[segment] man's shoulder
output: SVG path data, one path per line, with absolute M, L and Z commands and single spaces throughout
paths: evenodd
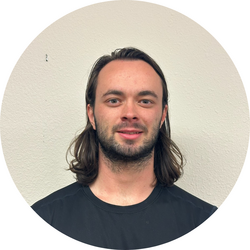
M 75 182 L 71 184 L 58 190 L 54 192 L 42 199 L 36 202 L 32 205 L 32 208 L 35 210 L 39 209 L 41 206 L 48 205 L 54 202 L 55 201 L 64 199 L 67 197 L 73 196 L 77 194 L 78 191 L 82 189 L 83 186 L 80 184 L 76 182 Z
M 172 186 L 167 188 L 162 189 L 169 194 L 172 200 L 176 200 L 179 203 L 183 204 L 183 205 L 188 207 L 192 207 L 197 210 L 201 210 L 211 215 L 211 214 L 217 210 L 217 207 L 195 196 L 179 187 L 175 185 Z

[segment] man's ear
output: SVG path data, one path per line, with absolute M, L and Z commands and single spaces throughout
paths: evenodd
M 168 105 L 164 105 L 166 106 L 164 107 L 161 120 L 160 127 L 161 129 L 163 122 L 164 124 L 164 122 L 166 118 L 168 109 Z
M 89 120 L 92 125 L 93 129 L 96 130 L 95 120 L 93 107 L 89 104 L 87 106 L 87 112 Z

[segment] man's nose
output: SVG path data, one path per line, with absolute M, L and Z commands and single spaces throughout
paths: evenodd
M 138 116 L 136 104 L 131 101 L 125 103 L 123 108 L 122 113 L 121 119 L 124 121 L 126 121 L 133 122 L 138 121 L 139 117 Z

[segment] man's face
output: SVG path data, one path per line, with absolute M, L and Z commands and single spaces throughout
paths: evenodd
M 151 66 L 142 60 L 130 61 L 120 60 L 115 60 L 108 64 L 99 72 L 94 111 L 91 106 L 88 106 L 88 115 L 93 127 L 97 132 L 101 148 L 105 155 L 112 160 L 129 161 L 135 161 L 139 158 L 144 158 L 151 154 L 158 137 L 159 130 L 166 117 L 167 110 L 167 106 L 162 107 L 162 86 L 161 79 Z

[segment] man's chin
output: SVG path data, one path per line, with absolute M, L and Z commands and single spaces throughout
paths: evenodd
M 133 146 L 121 146 L 119 147 L 114 147 L 108 148 L 110 149 L 106 151 L 104 148 L 104 151 L 103 151 L 107 158 L 114 162 L 126 162 L 124 163 L 142 161 L 145 159 L 151 158 L 153 150 L 153 148 L 147 149 L 149 148 L 144 148 Z

